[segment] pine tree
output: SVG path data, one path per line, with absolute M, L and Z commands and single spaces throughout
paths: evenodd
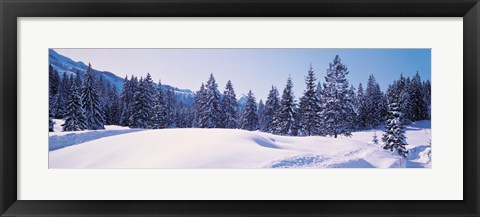
M 411 107 L 412 105 L 410 101 L 410 78 L 405 78 L 401 73 L 399 80 L 396 80 L 388 87 L 385 101 L 387 101 L 391 103 L 395 102 L 399 108 L 403 115 L 401 119 L 402 123 L 406 124 L 411 122 L 413 110 Z
M 190 128 L 192 125 L 192 115 L 191 106 L 187 104 L 180 103 L 176 105 L 178 106 L 177 107 L 178 113 L 177 111 L 176 126 L 179 128 Z
M 106 125 L 109 119 L 110 119 L 109 114 L 110 116 L 110 111 L 108 111 L 108 104 L 112 103 L 111 102 L 108 95 L 108 90 L 110 89 L 110 85 L 108 81 L 104 81 L 104 79 L 102 75 L 99 75 L 98 83 L 99 91 L 99 99 L 100 103 L 103 113 L 105 116 L 105 123 Z
M 132 75 L 130 80 L 129 81 L 127 76 L 125 77 L 123 85 L 121 94 L 120 96 L 121 112 L 119 120 L 119 124 L 123 126 L 130 126 L 130 122 L 131 112 L 133 104 L 133 93 L 134 95 L 136 89 L 134 81 L 134 76 Z
M 131 127 L 138 128 L 146 128 L 147 126 L 147 118 L 146 113 L 142 110 L 145 106 L 144 105 L 144 97 L 143 99 L 144 91 L 144 86 L 143 77 L 140 77 L 137 84 L 134 86 L 136 86 L 135 91 L 133 95 L 132 104 L 131 114 L 129 118 L 129 124 Z
M 221 127 L 226 128 L 234 129 L 238 127 L 238 113 L 236 95 L 234 91 L 233 86 L 230 80 L 229 80 L 226 85 L 221 103 L 222 112 L 221 121 Z
M 287 80 L 287 83 L 282 95 L 282 97 L 279 108 L 275 114 L 274 119 L 272 123 L 272 130 L 274 134 L 292 136 L 297 136 L 299 128 L 297 124 L 297 106 L 295 98 L 293 94 L 293 84 L 290 76 Z
M 336 139 L 338 135 L 351 136 L 351 125 L 348 120 L 353 109 L 353 103 L 350 95 L 349 94 L 349 85 L 346 76 L 349 72 L 347 67 L 341 63 L 340 56 L 336 55 L 332 63 L 330 63 L 325 77 L 324 90 L 325 109 L 321 112 L 324 119 L 324 130 L 326 135 L 333 135 Z
M 64 117 L 65 110 L 66 110 L 68 96 L 69 88 L 70 88 L 69 79 L 66 74 L 66 72 L 64 72 L 63 76 L 60 78 L 59 83 L 57 90 L 57 93 L 54 95 L 53 100 L 53 111 L 52 111 L 55 118 L 60 119 Z
M 54 126 L 55 122 L 53 120 L 53 115 L 51 111 L 51 107 L 49 105 L 49 132 L 54 132 Z M 49 101 L 51 101 L 51 97 L 49 95 Z
M 62 126 L 64 131 L 78 131 L 87 129 L 87 124 L 81 97 L 79 84 L 81 84 L 80 77 L 77 75 L 74 82 L 71 86 L 70 93 L 71 93 L 69 97 L 65 115 L 65 122 Z
M 204 128 L 205 126 L 202 125 L 201 122 L 202 117 L 204 113 L 203 109 L 205 108 L 206 96 L 206 92 L 205 88 L 204 83 L 202 83 L 200 88 L 196 93 L 195 97 L 194 110 L 194 119 L 193 126 L 196 127 Z
M 357 97 L 355 103 L 355 108 L 358 115 L 356 121 L 358 130 L 362 130 L 367 129 L 367 124 L 368 114 L 369 116 L 366 106 L 366 101 L 363 89 L 362 83 L 359 83 L 358 89 L 357 92 Z
M 139 128 L 147 128 L 150 126 L 150 122 L 152 114 L 152 110 L 153 106 L 155 89 L 152 78 L 148 72 L 145 78 L 146 79 L 140 78 L 139 82 L 133 97 L 132 110 L 130 119 L 130 123 L 132 127 Z
M 358 114 L 355 108 L 355 102 L 357 101 L 357 97 L 355 93 L 355 89 L 352 84 L 348 92 L 348 96 L 351 100 L 351 106 L 348 106 L 347 113 L 347 120 L 350 124 L 349 125 L 349 129 L 352 131 L 358 128 L 358 123 L 356 123 L 356 122 L 358 115 Z
M 151 122 L 151 128 L 156 129 L 162 129 L 167 127 L 167 118 L 166 103 L 165 96 L 163 92 L 161 82 L 159 81 L 156 94 L 156 99 L 154 104 L 152 117 Z
M 423 84 L 423 93 L 425 108 L 425 113 L 424 115 L 425 119 L 430 120 L 431 118 L 431 84 L 429 80 L 426 80 Z
M 314 135 L 321 135 L 323 134 L 321 130 L 322 124 L 322 120 L 320 115 L 321 113 L 320 100 L 316 92 L 316 85 L 315 83 L 316 79 L 312 65 L 310 65 L 307 76 L 305 78 L 306 88 L 303 95 L 300 99 L 299 108 L 299 123 L 305 135 L 309 136 Z
M 262 99 L 260 99 L 258 106 L 258 113 L 257 111 L 259 122 L 259 130 L 264 129 L 265 125 L 265 104 L 264 104 Z
M 246 130 L 253 131 L 258 129 L 258 123 L 257 106 L 254 95 L 253 94 L 251 90 L 250 90 L 248 94 L 248 97 L 244 110 L 241 120 L 241 124 L 240 128 Z
M 90 62 L 89 66 L 85 74 L 82 91 L 81 97 L 82 101 L 82 104 L 84 111 L 86 119 L 86 123 L 87 129 L 96 130 L 100 129 L 104 129 L 105 120 L 103 111 L 101 107 L 100 101 L 99 90 L 95 77 L 94 71 L 93 71 Z
M 167 91 L 166 96 L 166 102 L 165 107 L 166 105 L 167 119 L 167 127 L 172 128 L 173 128 L 177 127 L 176 123 L 177 115 L 177 107 L 178 107 L 174 91 L 171 89 Z
M 67 97 L 68 96 L 70 96 L 71 92 L 70 93 L 71 89 L 71 86 L 74 84 L 76 75 L 72 74 L 70 74 L 69 81 L 68 80 L 69 84 Z
M 151 120 L 155 98 L 156 90 L 155 85 L 151 76 L 148 72 L 144 80 L 144 109 L 143 109 L 145 113 L 147 125 L 146 127 L 152 126 L 151 125 L 150 120 Z
M 120 113 L 120 100 L 116 90 L 115 86 L 110 86 L 112 87 L 108 88 L 107 95 L 107 101 L 110 103 L 107 103 L 106 108 L 107 113 L 106 118 L 106 123 L 110 125 L 119 125 Z
M 49 68 L 49 96 L 53 97 L 55 95 L 58 93 L 58 87 L 60 83 L 60 79 L 59 75 L 56 70 L 54 70 L 52 65 L 50 63 Z
M 365 96 L 366 104 L 366 109 L 368 114 L 366 124 L 367 122 L 367 128 L 372 128 L 377 126 L 383 123 L 383 116 L 386 111 L 386 106 L 384 103 L 383 94 L 380 89 L 380 87 L 373 75 L 370 75 L 368 80 L 367 85 Z
M 405 133 L 402 122 L 400 121 L 402 114 L 399 110 L 397 103 L 391 103 L 389 107 L 388 118 L 386 123 L 386 127 L 385 132 L 383 135 L 382 140 L 384 142 L 383 149 L 398 153 L 399 156 L 406 157 L 408 153 L 408 151 L 405 146 L 407 145 L 406 140 Z
M 265 103 L 264 121 L 262 131 L 265 132 L 273 133 L 273 128 L 272 124 L 275 116 L 280 106 L 280 102 L 278 90 L 276 89 L 273 85 L 268 95 L 268 97 Z
M 55 77 L 56 72 L 53 69 L 52 65 L 50 63 L 49 68 L 49 132 L 53 132 L 55 123 L 53 120 L 54 114 L 53 116 L 54 105 L 54 101 L 53 99 L 58 90 L 58 80 L 56 80 L 56 75 Z
M 220 127 L 220 118 L 221 113 L 220 102 L 220 93 L 218 90 L 218 86 L 212 73 L 211 74 L 205 88 L 205 97 L 204 102 L 202 102 L 203 107 L 200 116 L 200 122 L 199 127 L 206 128 L 216 128 Z
M 421 79 L 419 74 L 418 71 L 411 81 L 410 88 L 410 104 L 409 108 L 412 109 L 411 118 L 412 122 L 413 121 L 423 120 L 426 119 L 425 115 L 425 111 L 427 111 L 423 94 L 423 87 Z

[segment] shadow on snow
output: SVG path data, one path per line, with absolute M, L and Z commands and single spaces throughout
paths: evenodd
M 111 136 L 142 131 L 141 129 L 130 129 L 126 130 L 101 130 L 88 132 L 67 134 L 62 136 L 57 136 L 57 135 L 49 137 L 49 151 L 53 151 L 70 146 L 79 144 L 98 139 Z

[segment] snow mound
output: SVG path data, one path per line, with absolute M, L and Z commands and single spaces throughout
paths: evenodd
M 374 134 L 381 135 L 381 131 L 372 130 L 368 131 L 354 132 L 352 137 L 342 137 L 338 138 L 314 136 L 310 137 L 291 137 L 279 136 L 256 131 L 247 131 L 235 129 L 167 129 L 136 131 L 132 129 L 125 130 L 128 134 L 111 135 L 108 137 L 96 138 L 74 145 L 49 152 L 49 168 L 56 168 L 210 168 L 378 168 L 411 167 L 430 167 L 430 162 L 425 156 L 431 157 L 426 148 L 429 148 L 430 130 L 424 127 L 422 130 L 407 130 L 407 148 L 413 148 L 417 150 L 405 160 L 383 149 L 377 144 L 370 143 Z M 55 134 L 57 140 L 64 136 L 67 141 L 68 134 Z M 85 137 L 91 138 L 94 134 L 79 133 Z M 106 129 L 102 132 L 114 131 Z

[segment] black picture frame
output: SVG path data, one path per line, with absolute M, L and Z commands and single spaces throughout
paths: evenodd
M 145 0 L 141 1 L 129 0 L 108 1 L 76 0 L 0 0 L 1 28 L 0 93 L 0 213 L 4 216 L 479 216 L 479 135 L 479 63 L 480 5 L 477 0 L 242 0 Z M 17 200 L 17 33 L 17 17 L 163 17 L 171 17 L 399 17 L 463 17 L 463 92 L 464 96 L 463 157 L 463 200 L 457 201 L 33 201 Z

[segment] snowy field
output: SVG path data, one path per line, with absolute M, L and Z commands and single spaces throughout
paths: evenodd
M 73 132 L 60 132 L 62 120 L 56 120 L 55 131 L 49 134 L 49 168 L 224 168 L 402 168 L 406 167 L 423 168 L 431 168 L 431 132 L 430 121 L 419 121 L 406 127 L 407 147 L 410 152 L 407 158 L 403 159 L 383 149 L 378 145 L 371 142 L 375 132 L 381 142 L 382 129 L 354 132 L 352 137 L 343 137 L 337 138 L 313 136 L 309 137 L 293 137 L 279 136 L 256 131 L 247 131 L 235 129 L 176 129 L 142 130 L 116 126 L 106 126 L 106 130 Z

